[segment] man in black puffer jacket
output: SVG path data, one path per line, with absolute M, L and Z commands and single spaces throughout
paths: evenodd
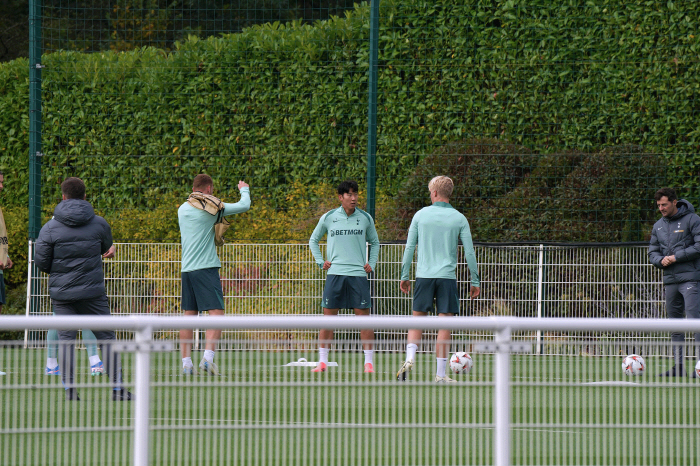
M 93 208 L 85 199 L 85 186 L 82 180 L 72 177 L 67 179 L 61 184 L 62 200 L 55 208 L 53 218 L 43 226 L 35 244 L 34 259 L 39 270 L 49 274 L 49 292 L 56 315 L 110 315 L 101 258 L 114 256 L 115 249 L 112 243 L 111 228 L 102 217 L 95 215 Z M 113 386 L 112 399 L 116 401 L 129 401 L 133 396 L 122 387 L 122 374 L 119 353 L 111 351 L 110 342 L 115 339 L 115 332 L 94 330 L 97 340 L 103 342 L 102 348 L 106 371 L 110 376 Z M 67 400 L 74 401 L 80 400 L 74 385 L 74 346 L 77 330 L 60 330 L 59 335 L 62 378 Z
M 693 206 L 685 199 L 678 200 L 675 191 L 670 188 L 662 188 L 656 192 L 655 199 L 662 216 L 653 227 L 648 254 L 650 262 L 655 266 L 663 270 L 663 280 L 665 295 L 666 310 L 669 318 L 687 318 L 700 319 L 700 292 L 698 291 L 700 283 L 700 217 L 696 214 Z M 682 377 L 684 373 L 683 367 L 684 355 L 684 332 L 671 333 L 674 366 L 670 370 L 658 376 Z M 695 333 L 695 345 L 700 346 L 700 333 Z

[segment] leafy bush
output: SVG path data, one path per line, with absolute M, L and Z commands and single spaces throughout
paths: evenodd
M 530 151 L 523 147 L 494 140 L 480 139 L 451 143 L 437 149 L 436 154 L 424 157 L 399 191 L 396 208 L 399 216 L 399 222 L 395 227 L 403 233 L 396 238 L 404 238 L 412 217 L 417 210 L 430 204 L 428 189 L 429 182 L 435 175 L 447 175 L 453 178 L 455 186 L 452 196 L 452 204 L 470 218 L 478 214 L 478 210 L 491 205 L 496 200 L 503 197 L 521 183 L 533 165 L 535 160 Z
M 505 241 L 610 242 L 647 240 L 656 215 L 652 201 L 655 190 L 664 183 L 664 177 L 654 163 L 656 158 L 636 146 L 610 147 L 596 153 L 570 153 L 536 156 L 521 146 L 480 139 L 449 144 L 439 149 L 437 154 L 424 158 L 397 197 L 395 207 L 399 214 L 395 227 L 397 238 L 404 239 L 413 213 L 430 203 L 427 188 L 429 180 L 437 174 L 449 175 L 455 183 L 451 204 L 467 216 L 475 241 Z

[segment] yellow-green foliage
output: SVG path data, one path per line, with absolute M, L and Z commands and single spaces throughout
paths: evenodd
M 4 271 L 4 278 L 7 286 L 11 288 L 27 281 L 27 271 L 28 263 L 27 259 L 28 249 L 28 211 L 26 207 L 15 206 L 2 209 L 8 234 L 9 250 L 9 255 L 13 262 L 13 268 Z
M 227 243 L 244 241 L 285 243 L 294 242 L 306 244 L 320 217 L 326 212 L 339 206 L 335 186 L 323 183 L 314 186 L 292 183 L 287 190 L 284 205 L 277 205 L 275 199 L 267 197 L 256 198 L 255 187 L 251 188 L 252 207 L 246 213 L 230 216 L 231 226 L 225 237 Z M 154 238 L 162 238 L 158 243 L 180 243 L 180 236 L 177 212 L 189 193 L 185 192 L 179 195 L 170 195 L 159 205 L 152 209 L 127 208 L 108 212 L 97 212 L 98 216 L 102 214 L 111 226 L 115 243 L 152 243 Z M 10 245 L 10 255 L 15 263 L 14 268 L 5 272 L 5 278 L 10 287 L 27 281 L 27 235 L 28 215 L 26 207 L 14 206 L 3 209 L 7 226 Z M 376 202 L 377 228 L 381 240 L 385 239 L 393 225 L 381 221 L 381 218 L 394 218 L 396 201 L 388 194 L 378 193 Z M 163 268 L 156 265 L 166 257 L 177 262 L 180 257 L 170 257 L 172 250 L 166 248 L 154 259 L 153 272 L 146 278 L 162 278 Z M 226 202 L 238 202 L 240 196 L 237 192 L 217 193 Z M 288 272 L 290 277 L 303 272 L 294 268 L 304 267 L 296 259 L 290 259 L 291 267 Z M 153 304 L 160 310 L 152 312 L 167 312 L 176 307 L 174 303 L 167 305 L 159 301 Z M 366 193 L 361 190 L 359 206 L 366 210 Z M 126 269 L 118 272 L 120 277 L 128 278 L 130 273 Z M 172 294 L 172 290 L 158 290 L 164 295 Z M 302 248 L 301 254 L 310 254 L 307 248 Z M 285 287 L 284 282 L 279 282 L 276 287 Z
M 232 224 L 226 235 L 226 239 L 232 241 L 241 238 L 264 242 L 289 242 L 307 242 L 321 215 L 329 210 L 338 206 L 335 188 L 326 184 L 320 184 L 313 186 L 305 185 L 299 182 L 294 182 L 287 188 L 283 205 L 279 205 L 275 198 L 265 196 L 256 199 L 254 186 L 251 190 L 251 208 L 247 213 L 229 217 Z
M 326 212 L 339 206 L 335 187 L 324 183 L 312 187 L 296 183 L 290 186 L 286 194 L 284 206 L 277 206 L 268 198 L 257 199 L 253 188 L 252 205 L 249 212 L 229 217 L 232 224 L 226 235 L 227 244 L 218 250 L 222 263 L 221 274 L 227 312 L 237 314 L 272 314 L 285 313 L 302 314 L 318 312 L 323 274 L 316 264 L 306 243 L 321 216 Z M 162 278 L 179 276 L 180 249 L 167 244 L 140 247 L 136 245 L 123 246 L 117 253 L 140 258 L 141 264 L 136 267 L 128 262 L 112 263 L 110 273 L 124 279 L 124 286 L 131 289 L 116 292 L 115 307 L 141 313 L 179 313 L 180 302 L 177 281 L 167 281 Z M 179 229 L 177 223 L 177 210 L 180 201 L 175 199 L 163 206 L 149 211 L 133 211 L 128 216 L 110 220 L 117 238 L 124 231 L 137 232 L 133 242 L 145 242 L 154 235 L 169 236 L 172 242 L 179 243 Z M 279 238 L 290 231 L 290 244 L 270 245 L 270 238 Z M 377 201 L 378 209 L 393 206 L 391 197 L 382 195 Z M 226 201 L 234 202 L 239 199 L 228 194 L 220 196 Z M 246 244 L 252 236 L 259 245 Z M 365 207 L 364 193 L 361 192 L 361 208 Z M 129 295 L 150 296 L 140 298 Z
M 284 198 L 284 204 L 280 206 L 274 198 L 266 196 L 256 197 L 255 186 L 251 187 L 251 207 L 248 212 L 227 217 L 231 224 L 224 237 L 228 242 L 242 239 L 258 242 L 270 242 L 307 241 L 322 214 L 338 205 L 334 187 L 323 184 L 315 186 L 305 186 L 297 182 L 290 185 Z M 178 218 L 178 209 L 187 199 L 188 191 L 178 195 L 171 194 L 163 202 L 153 209 L 126 208 L 99 214 L 104 216 L 112 228 L 115 241 L 140 243 L 145 242 L 176 243 L 180 241 Z M 226 203 L 237 203 L 240 199 L 240 194 L 236 192 L 215 193 Z
M 159 238 L 158 242 L 167 243 L 171 242 L 175 243 L 180 241 L 180 237 L 177 213 L 179 206 L 186 201 L 187 193 L 179 197 L 174 194 L 169 195 L 153 209 L 133 208 L 128 208 L 116 210 L 111 210 L 105 213 L 99 212 L 111 225 L 114 239 L 118 242 L 133 242 L 137 243 L 154 242 L 154 238 Z

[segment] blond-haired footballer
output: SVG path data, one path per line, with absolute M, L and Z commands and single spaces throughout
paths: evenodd
M 458 240 L 462 242 L 467 262 L 471 275 L 470 298 L 476 298 L 480 292 L 480 280 L 468 221 L 465 216 L 452 207 L 449 202 L 454 188 L 453 182 L 448 176 L 436 176 L 429 182 L 428 189 L 432 205 L 419 210 L 414 216 L 409 229 L 406 247 L 403 256 L 400 283 L 402 293 L 409 294 L 411 285 L 409 279 L 414 253 L 417 246 L 418 252 L 415 287 L 413 299 L 413 316 L 422 317 L 434 312 L 441 318 L 451 317 L 459 314 L 460 310 L 456 273 Z M 436 349 L 436 370 L 435 383 L 451 383 L 456 382 L 445 374 L 451 337 L 450 329 L 442 329 L 438 331 Z M 405 360 L 397 373 L 397 380 L 404 381 L 415 364 L 415 357 L 422 335 L 422 329 L 411 329 L 408 333 L 408 341 Z

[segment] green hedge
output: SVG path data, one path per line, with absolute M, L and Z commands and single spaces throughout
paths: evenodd
M 28 170 L 29 124 L 29 94 L 28 61 L 24 59 L 17 59 L 7 63 L 0 63 L 0 170 L 4 172 L 5 182 L 5 188 L 0 194 L 0 206 L 4 207 L 9 205 L 20 206 L 28 206 L 28 193 L 29 175 Z
M 603 154 L 607 148 L 639 146 L 652 165 L 688 198 L 699 195 L 697 175 L 700 164 L 700 64 L 698 57 L 700 2 L 533 0 L 529 2 L 478 0 L 382 2 L 379 40 L 378 185 L 387 195 L 395 195 L 414 172 L 417 162 L 447 145 L 467 139 L 489 138 L 524 147 L 534 158 L 572 153 Z M 66 175 L 85 177 L 98 210 L 153 209 L 164 198 L 186 192 L 194 173 L 205 170 L 217 179 L 222 192 L 234 197 L 237 180 L 246 178 L 276 209 L 285 210 L 285 193 L 291 182 L 311 186 L 347 178 L 365 179 L 369 7 L 364 3 L 344 17 L 305 26 L 299 22 L 251 27 L 239 34 L 183 41 L 172 54 L 151 48 L 121 53 L 57 52 L 44 56 L 44 203 L 46 216 L 59 197 L 57 186 Z M 27 165 L 27 61 L 19 60 L 0 66 L 0 129 L 4 135 L 0 166 L 25 177 Z M 525 213 L 516 209 L 493 220 L 499 228 L 486 231 L 480 240 L 501 240 L 509 219 Z M 26 186 L 2 197 L 3 205 L 26 205 Z M 502 182 L 497 195 L 502 204 L 518 193 Z M 641 211 L 654 208 L 650 197 L 630 199 Z M 116 235 L 130 239 L 130 230 Z M 559 215 L 556 205 L 547 215 Z

